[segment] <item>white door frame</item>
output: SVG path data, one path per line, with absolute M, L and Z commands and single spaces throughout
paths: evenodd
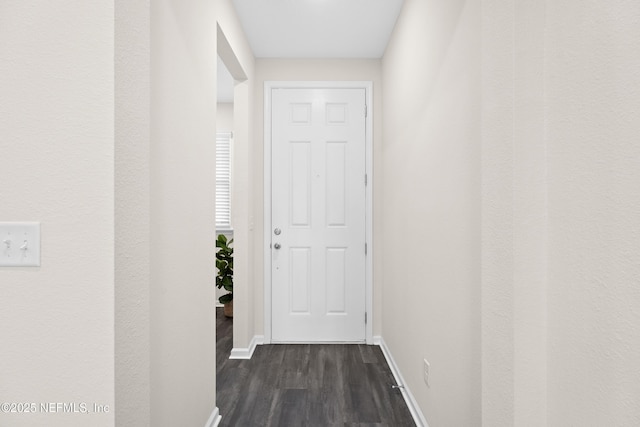
M 372 95 L 373 85 L 371 81 L 266 81 L 264 85 L 264 241 L 264 344 L 270 344 L 272 336 L 272 319 L 271 300 L 272 296 L 271 263 L 272 224 L 271 205 L 271 167 L 272 163 L 271 152 L 271 144 L 272 90 L 280 88 L 295 89 L 364 89 L 367 110 L 365 136 L 366 164 L 365 169 L 368 180 L 366 188 L 366 206 L 365 231 L 367 248 L 365 277 L 366 307 L 367 321 L 365 327 L 365 338 L 367 344 L 373 344 L 373 244 L 373 226 L 372 222 L 373 204 L 372 174 L 373 170 L 373 110 Z

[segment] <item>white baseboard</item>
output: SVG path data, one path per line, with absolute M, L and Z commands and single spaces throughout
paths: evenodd
M 205 425 L 205 427 L 216 427 L 218 426 L 220 422 L 222 417 L 219 413 L 219 409 L 220 408 L 216 407 L 211 414 Z
M 229 359 L 251 359 L 257 345 L 262 345 L 264 342 L 264 336 L 260 335 L 257 335 L 252 338 L 248 348 L 232 348 Z
M 397 365 L 391 353 L 384 340 L 381 336 L 373 336 L 374 345 L 379 345 L 389 366 L 397 384 L 404 386 L 399 390 L 401 390 L 406 403 L 411 414 L 417 426 L 418 427 L 429 427 L 427 422 L 414 397 L 403 378 Z

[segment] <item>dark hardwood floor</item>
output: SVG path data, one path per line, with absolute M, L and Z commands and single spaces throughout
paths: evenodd
M 217 403 L 222 417 L 221 426 L 247 427 L 256 426 L 298 427 L 303 426 L 386 426 L 399 427 L 415 425 L 400 391 L 392 388 L 394 378 L 379 347 L 363 345 L 263 345 L 257 347 L 251 360 L 228 360 L 232 345 L 232 320 L 225 318 L 220 307 L 217 312 Z

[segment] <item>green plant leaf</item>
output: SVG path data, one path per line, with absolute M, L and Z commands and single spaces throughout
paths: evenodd
M 226 236 L 222 234 L 217 236 L 216 242 L 216 246 L 218 249 L 216 252 L 216 267 L 218 271 L 216 278 L 216 285 L 219 289 L 223 288 L 230 293 L 219 299 L 221 303 L 227 302 L 233 300 L 233 249 L 229 246 L 233 241 L 233 239 L 227 240 Z

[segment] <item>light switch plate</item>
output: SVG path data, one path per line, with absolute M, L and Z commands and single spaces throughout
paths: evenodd
M 40 222 L 0 222 L 0 267 L 36 267 L 40 266 Z
M 430 386 L 429 378 L 430 374 L 430 363 L 425 359 L 427 358 L 423 359 L 423 379 L 428 388 Z

